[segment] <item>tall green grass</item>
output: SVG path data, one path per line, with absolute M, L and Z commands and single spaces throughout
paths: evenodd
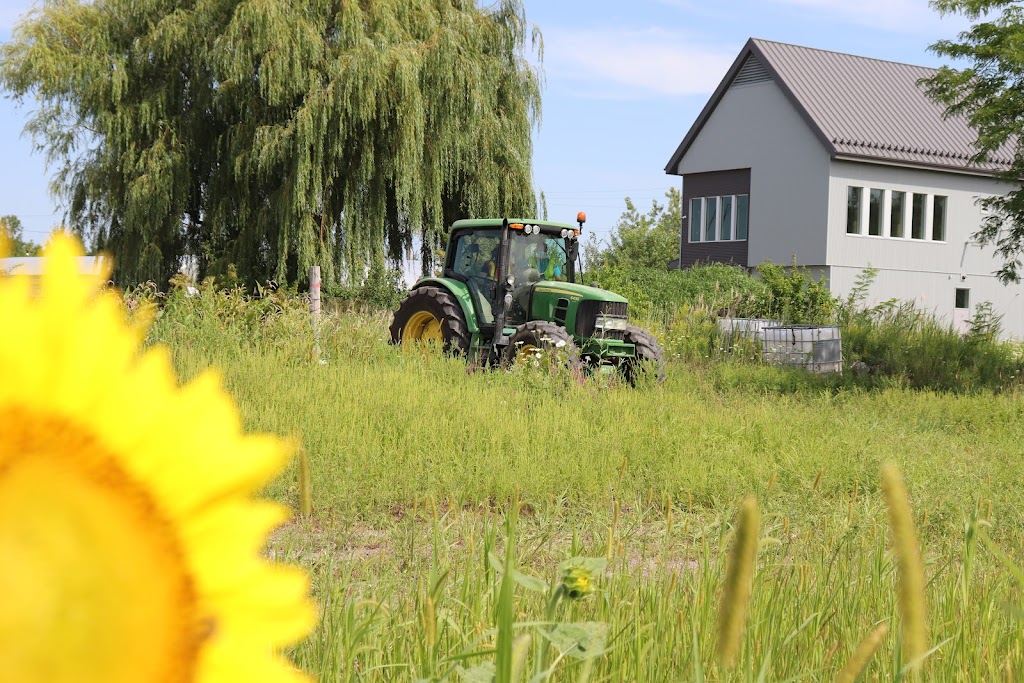
M 880 482 L 881 463 L 894 461 L 904 473 L 923 552 L 932 653 L 926 658 L 923 680 L 986 681 L 1024 670 L 1020 585 L 998 556 L 1024 557 L 1024 480 L 1019 475 L 1024 439 L 1024 402 L 1018 389 L 954 394 L 909 388 L 826 384 L 808 376 L 741 362 L 671 361 L 666 383 L 637 390 L 596 378 L 577 383 L 560 374 L 529 370 L 477 372 L 430 349 L 404 352 L 386 344 L 386 314 L 347 312 L 322 321 L 319 363 L 303 305 L 281 296 L 253 303 L 240 293 L 204 291 L 194 298 L 174 293 L 163 303 L 149 339 L 170 345 L 179 375 L 186 380 L 212 364 L 219 367 L 248 428 L 298 436 L 308 452 L 314 515 L 279 530 L 268 552 L 310 567 L 323 614 L 319 629 L 291 655 L 320 681 L 483 680 L 497 660 L 500 622 L 514 635 L 502 659 L 533 675 L 543 657 L 555 680 L 642 680 L 815 681 L 836 679 L 865 635 L 881 624 L 891 625 L 861 680 L 899 681 L 907 675 L 899 641 L 896 574 Z M 716 662 L 716 626 L 734 515 L 741 499 L 756 494 L 762 520 L 749 612 L 734 670 L 726 671 Z M 608 562 L 594 594 L 548 612 L 561 561 L 574 557 L 601 557 Z M 297 466 L 267 487 L 266 496 L 298 506 Z M 507 519 L 517 498 L 523 503 L 510 562 Z M 552 624 L 601 624 L 581 630 L 564 629 L 551 638 Z M 503 591 L 510 564 L 523 577 Z M 573 650 L 584 639 L 590 655 Z

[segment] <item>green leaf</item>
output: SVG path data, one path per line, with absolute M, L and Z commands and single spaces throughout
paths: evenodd
M 485 662 L 468 669 L 460 668 L 459 673 L 463 681 L 467 683 L 493 683 L 495 679 L 495 674 L 496 670 L 493 662 Z
M 540 631 L 541 635 L 551 642 L 561 655 L 580 660 L 585 660 L 604 654 L 607 636 L 607 625 L 602 622 L 582 622 L 578 623 L 565 623 L 557 624 L 553 629 Z

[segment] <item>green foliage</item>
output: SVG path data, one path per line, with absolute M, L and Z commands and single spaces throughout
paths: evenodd
M 845 365 L 865 383 L 898 383 L 913 387 L 959 392 L 987 390 L 998 391 L 1021 384 L 1024 379 L 1024 362 L 1016 344 L 1000 340 L 1001 316 L 995 315 L 989 301 L 978 304 L 966 335 L 955 330 L 949 322 L 937 319 L 934 314 L 919 309 L 913 302 L 887 301 L 872 307 L 864 306 L 871 285 L 878 273 L 877 269 L 867 268 L 859 275 L 849 296 L 839 308 L 838 317 L 841 327 Z
M 972 324 L 972 331 L 965 335 L 959 333 L 947 322 L 939 321 L 930 313 L 920 310 L 911 303 L 889 302 L 855 315 L 842 329 L 844 355 L 847 367 L 859 362 L 864 364 L 863 371 L 873 376 L 894 378 L 911 387 L 961 392 L 985 389 L 998 390 L 1019 384 L 1024 378 L 1024 363 L 1013 344 L 1000 341 L 994 332 L 990 309 L 981 307 Z
M 366 271 L 362 279 L 351 286 L 329 286 L 324 289 L 324 294 L 329 297 L 335 297 L 346 302 L 362 305 L 378 310 L 394 311 L 408 290 L 402 274 L 398 269 L 389 267 L 380 260 L 375 260 Z
M 667 270 L 668 263 L 679 257 L 681 226 L 681 193 L 677 188 L 670 188 L 665 195 L 667 203 L 663 205 L 655 199 L 646 215 L 641 213 L 629 197 L 625 198 L 626 208 L 611 231 L 609 246 L 602 251 L 593 237 L 584 246 L 584 254 L 587 267 L 598 271 L 610 268 Z
M 815 280 L 806 269 L 794 263 L 791 267 L 785 267 L 767 262 L 757 267 L 757 272 L 765 286 L 765 295 L 762 299 L 758 317 L 776 319 L 788 324 L 824 324 L 832 321 L 836 310 L 836 302 L 830 293 L 826 280 Z
M 0 233 L 8 242 L 11 251 L 10 256 L 17 257 L 28 257 L 39 256 L 41 252 L 41 246 L 23 238 L 23 228 L 20 220 L 17 216 L 11 215 L 6 216 L 0 216 Z
M 965 116 L 977 134 L 975 144 L 978 151 L 970 161 L 983 165 L 996 153 L 1012 153 L 1013 158 L 1008 167 L 998 163 L 999 176 L 1014 188 L 1006 195 L 983 199 L 979 202 L 989 213 L 974 236 L 983 245 L 995 245 L 995 254 L 1004 260 L 996 274 L 1004 284 L 1020 282 L 1024 244 L 1024 192 L 1020 180 L 1024 175 L 1024 150 L 1018 142 L 1024 137 L 1024 119 L 1019 115 L 1024 107 L 1024 95 L 1020 86 L 1024 63 L 1024 11 L 1019 3 L 1008 0 L 933 0 L 932 6 L 943 14 L 961 14 L 976 23 L 955 40 L 940 40 L 929 47 L 935 53 L 969 65 L 963 68 L 942 67 L 933 77 L 922 80 L 931 98 L 945 107 L 946 116 Z
M 764 306 L 765 290 L 763 284 L 739 267 L 723 264 L 705 264 L 682 270 L 668 270 L 657 268 L 615 266 L 585 273 L 588 284 L 597 283 L 603 288 L 628 298 L 630 314 L 637 319 L 657 318 L 666 319 L 675 312 L 694 306 L 704 307 L 723 314 L 750 316 Z
M 486 7 L 462 0 L 391 0 L 376 2 L 310 0 L 229 0 L 171 3 L 154 0 L 47 1 L 28 14 L 0 50 L 0 81 L 11 95 L 39 105 L 26 129 L 58 170 L 53 183 L 68 205 L 73 226 L 115 257 L 119 282 L 168 281 L 186 257 L 196 260 L 200 278 L 224 272 L 233 263 L 242 282 L 296 282 L 314 265 L 321 265 L 325 284 L 350 284 L 363 274 L 359 264 L 385 257 L 396 260 L 421 236 L 423 269 L 428 272 L 442 227 L 458 216 L 531 213 L 536 204 L 531 182 L 531 133 L 540 111 L 540 77 L 527 60 L 528 42 L 540 53 L 540 34 L 527 23 L 521 0 L 502 0 Z

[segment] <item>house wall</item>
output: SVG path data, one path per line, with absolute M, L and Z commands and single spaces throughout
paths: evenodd
M 724 95 L 678 165 L 677 171 L 680 175 L 750 168 L 750 194 L 747 265 L 755 266 L 767 260 L 779 263 L 790 263 L 795 255 L 800 264 L 824 266 L 826 258 L 826 232 L 829 186 L 829 156 L 825 148 L 773 80 L 732 86 Z M 688 243 L 688 226 L 684 220 L 682 252 L 685 256 Z
M 1005 193 L 1009 188 L 1004 184 L 986 177 L 836 160 L 831 163 L 828 197 L 828 236 L 827 257 L 831 290 L 838 296 L 847 296 L 856 278 L 867 265 L 881 270 L 869 293 L 869 303 L 875 303 L 889 299 L 912 300 L 945 319 L 962 325 L 982 301 L 989 301 L 1003 317 L 1003 327 L 1008 335 L 1024 339 L 1024 285 L 1002 286 L 993 274 L 1001 263 L 993 254 L 993 247 L 979 247 L 970 237 L 980 226 L 983 212 L 976 202 L 978 198 Z M 932 223 L 931 197 L 937 194 L 948 197 L 945 241 L 933 241 L 929 233 L 924 240 L 910 239 L 909 221 L 903 238 L 888 237 L 891 190 L 908 192 L 908 205 L 911 193 L 927 194 L 926 228 Z M 871 188 L 887 190 L 882 210 L 882 236 L 847 234 L 847 193 L 850 186 L 865 187 L 860 221 L 866 233 L 868 196 Z M 955 310 L 956 288 L 969 289 L 969 307 L 966 312 Z

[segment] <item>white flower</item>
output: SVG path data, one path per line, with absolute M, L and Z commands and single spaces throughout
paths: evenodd
M 564 340 L 560 340 L 555 344 L 556 348 L 560 348 L 565 347 L 566 343 Z

